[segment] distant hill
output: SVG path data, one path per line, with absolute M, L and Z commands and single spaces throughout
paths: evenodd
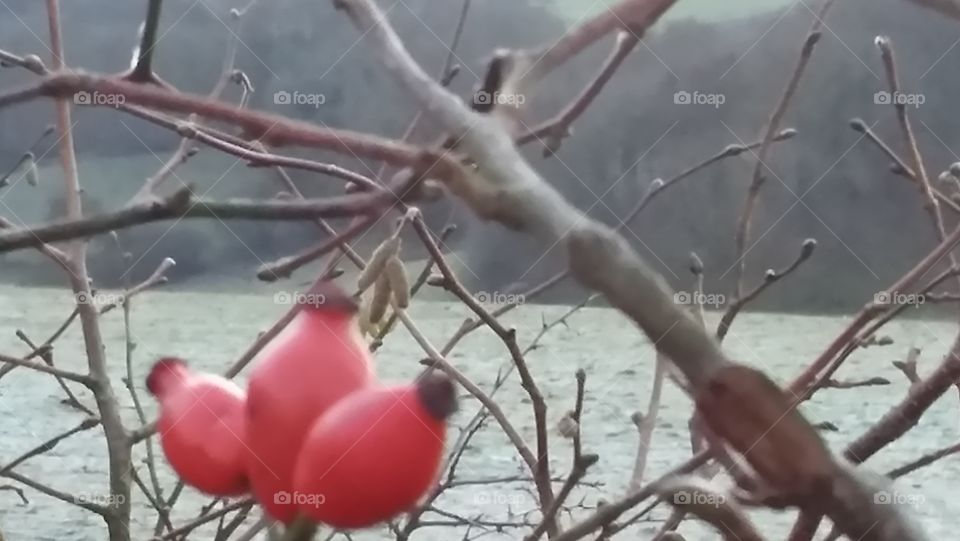
M 891 173 L 880 152 L 847 126 L 850 118 L 861 117 L 898 152 L 904 145 L 893 108 L 876 102 L 875 93 L 886 85 L 874 38 L 888 34 L 895 45 L 904 90 L 924 95 L 924 105 L 909 111 L 932 178 L 955 162 L 960 129 L 952 115 L 960 82 L 957 24 L 903 0 L 845 0 L 836 4 L 783 125 L 798 129 L 798 137 L 771 150 L 769 175 L 755 215 L 755 245 L 748 255 L 748 283 L 758 284 L 767 268 L 781 269 L 794 259 L 804 238 L 818 239 L 817 253 L 783 287 L 771 288 L 755 307 L 809 311 L 858 307 L 908 269 L 934 245 L 935 238 L 915 187 Z M 659 26 L 629 58 L 574 127 L 574 133 L 554 157 L 544 160 L 536 143 L 524 149 L 531 162 L 564 196 L 592 217 L 617 226 L 655 178 L 668 178 L 731 144 L 755 140 L 792 70 L 812 16 L 806 7 L 776 0 L 680 0 L 671 23 Z M 256 87 L 249 106 L 325 125 L 391 136 L 402 133 L 413 114 L 411 100 L 390 81 L 354 28 L 327 1 L 279 0 L 257 3 L 239 33 L 244 43 L 237 62 Z M 106 235 L 93 242 L 91 271 L 98 285 L 115 285 L 127 276 L 142 280 L 167 255 L 178 261 L 171 281 L 205 288 L 234 276 L 243 285 L 261 264 L 318 242 L 316 229 L 303 224 L 183 220 L 124 231 L 119 238 L 138 263 L 129 270 L 118 264 L 118 251 Z M 658 197 L 623 234 L 676 289 L 689 289 L 688 253 L 695 250 L 706 266 L 707 292 L 729 292 L 735 259 L 733 234 L 756 158 L 746 153 L 699 172 Z M 78 109 L 74 117 L 86 211 L 115 208 L 152 174 L 177 143 L 177 136 L 108 109 Z M 516 291 L 541 282 L 566 263 L 560 249 L 545 253 L 532 239 L 479 220 L 452 198 L 423 207 L 429 224 L 438 230 L 451 218 L 459 227 L 446 244 L 455 251 L 468 285 L 482 291 Z M 569 8 L 561 21 L 556 6 L 610 5 L 614 0 L 488 0 L 474 2 L 456 55 L 463 66 L 451 89 L 468 100 L 496 47 L 527 47 L 555 39 L 571 24 Z M 191 0 L 166 0 L 156 67 L 167 80 L 186 91 L 207 92 L 218 74 L 228 33 L 220 21 L 228 7 L 247 0 L 219 0 L 200 6 Z M 105 0 L 63 4 L 69 64 L 108 73 L 125 67 L 144 6 Z M 434 74 L 441 64 L 461 6 L 457 0 L 404 0 L 390 16 L 413 56 Z M 177 171 L 178 177 L 215 197 L 273 197 L 279 188 L 271 171 L 246 167 L 234 159 L 206 150 Z M 21 183 L 3 190 L 3 217 L 33 224 L 63 214 L 56 152 L 41 149 L 40 187 Z M 521 115 L 531 125 L 555 113 L 579 92 L 609 52 L 610 38 L 588 49 L 550 77 Z M 9 167 L 51 119 L 51 103 L 42 101 L 0 110 L 0 166 Z M 36 36 L 46 35 L 41 2 L 10 3 L 17 17 L 0 17 L 0 48 L 20 53 L 45 51 Z M 1 281 L 43 284 L 61 276 L 33 251 L 0 256 Z M 326 152 L 283 148 L 284 153 L 335 163 L 368 174 L 379 165 Z M 342 186 L 318 175 L 294 171 L 294 181 L 311 197 L 340 193 Z M 323 93 L 325 106 L 276 104 L 271 97 L 279 90 Z M 0 88 L 11 88 L 34 78 L 22 70 L 0 70 Z M 677 94 L 724 95 L 723 105 L 680 103 Z M 580 291 L 565 285 L 548 300 L 579 300 Z M 413 140 L 430 141 L 438 133 L 425 122 Z M 413 239 L 404 246 L 404 258 L 424 258 Z M 225 98 L 236 101 L 239 91 L 232 87 Z M 309 279 L 306 269 L 293 280 Z

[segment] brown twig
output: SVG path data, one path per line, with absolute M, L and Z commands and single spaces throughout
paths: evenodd
M 848 445 L 843 453 L 846 458 L 857 464 L 864 462 L 889 443 L 897 439 L 915 426 L 924 412 L 960 378 L 960 336 L 958 336 L 940 365 L 927 378 L 912 386 L 906 397 L 865 432 Z
M 368 191 L 378 190 L 382 187 L 371 179 L 365 176 L 336 165 L 299 158 L 284 156 L 264 151 L 262 145 L 252 144 L 245 146 L 233 143 L 214 136 L 207 132 L 185 124 L 177 131 L 185 138 L 197 140 L 213 148 L 238 157 L 247 160 L 250 167 L 287 167 L 315 172 L 345 180 L 352 183 L 362 189 Z M 262 150 L 255 150 L 259 146 Z
M 872 386 L 881 386 L 890 385 L 890 381 L 881 377 L 873 377 L 871 378 L 856 380 L 842 380 L 828 379 L 822 386 L 823 388 L 842 389 L 848 389 Z
M 807 238 L 802 244 L 800 254 L 789 266 L 779 272 L 770 269 L 765 273 L 764 280 L 750 291 L 737 297 L 727 308 L 721 319 L 716 332 L 717 338 L 722 342 L 734 320 L 744 306 L 753 300 L 769 287 L 794 271 L 812 255 L 816 246 L 816 240 Z
M 22 229 L 0 234 L 0 253 L 22 248 L 39 246 L 44 243 L 81 238 L 147 223 L 176 219 L 201 218 L 293 221 L 314 219 L 320 217 L 344 217 L 381 212 L 397 201 L 397 196 L 386 190 L 373 194 L 361 194 L 297 201 L 270 200 L 264 201 L 243 200 L 223 201 L 211 201 L 193 197 L 191 190 L 186 187 L 166 198 L 132 204 L 111 213 L 56 222 L 28 229 Z
M 26 361 L 39 356 L 49 350 L 53 344 L 69 327 L 79 314 L 75 307 L 72 312 L 54 333 L 40 345 L 34 348 L 32 352 L 22 359 Z M 7 364 L 0 366 L 0 379 L 19 365 Z
M 34 55 L 19 56 L 0 49 L 0 62 L 12 66 L 17 66 L 28 70 L 38 75 L 44 75 L 50 72 L 43 62 L 38 56 Z
M 103 306 L 99 309 L 100 316 L 114 310 L 117 306 L 122 306 L 134 297 L 150 288 L 167 283 L 166 272 L 176 264 L 172 258 L 166 257 L 148 278 L 135 286 L 126 288 L 119 296 L 117 300 Z
M 67 262 L 67 256 L 63 251 L 47 243 L 42 243 L 36 246 L 37 251 L 51 259 L 55 263 L 66 272 L 69 272 L 69 268 Z M 0 217 L 0 230 L 12 230 L 16 229 L 13 223 L 2 217 Z
M 147 499 L 151 507 L 157 512 L 159 521 L 169 529 L 167 530 L 173 530 L 173 525 L 170 519 L 169 512 L 163 505 L 162 495 L 158 492 L 154 495 L 140 477 L 135 468 L 131 468 L 130 475 L 132 479 Z
M 808 391 L 826 367 L 830 366 L 832 361 L 846 349 L 859 347 L 855 338 L 861 330 L 889 307 L 879 305 L 874 302 L 868 302 L 841 333 L 829 344 L 825 351 L 792 382 L 789 388 L 792 393 L 799 395 Z M 958 227 L 943 241 L 909 271 L 888 288 L 877 294 L 890 298 L 910 289 L 935 265 L 941 261 L 960 241 L 960 227 Z
M 17 486 L 9 485 L 0 485 L 0 491 L 11 491 L 15 493 L 20 499 L 22 504 L 26 505 L 30 503 L 23 490 Z M 2 531 L 0 531 L 0 536 L 2 536 Z
M 61 376 L 54 374 L 54 376 L 66 396 L 66 403 L 72 407 L 85 413 L 90 416 L 95 416 L 94 412 L 81 403 L 74 393 L 66 384 Z M 52 348 L 47 347 L 42 350 L 35 345 L 21 330 L 17 330 L 15 335 L 35 351 L 49 367 L 54 367 Z M 29 357 L 24 359 L 28 361 Z
M 80 320 L 92 391 L 96 402 L 106 442 L 109 465 L 110 504 L 105 517 L 110 541 L 128 541 L 130 537 L 130 482 L 128 474 L 131 467 L 131 456 L 117 398 L 112 387 L 106 363 L 104 346 L 97 313 L 92 305 L 78 302 L 76 306 Z M 82 220 L 81 193 L 73 137 L 70 105 L 65 96 L 60 96 L 55 100 L 57 135 L 63 172 L 67 222 Z M 86 265 L 87 243 L 75 240 L 67 244 L 67 274 L 76 299 L 91 296 L 91 287 Z M 46 0 L 53 70 L 64 70 L 64 55 L 61 30 L 59 0 Z
M 179 92 L 173 92 L 148 85 L 141 85 L 106 76 L 72 72 L 54 72 L 23 88 L 0 94 L 0 108 L 44 96 L 63 99 L 81 91 L 123 96 L 126 105 L 118 109 L 127 110 L 134 105 L 180 113 L 194 113 L 203 118 L 230 123 L 243 129 L 245 136 L 269 146 L 299 146 L 331 150 L 358 157 L 367 157 L 402 166 L 417 165 L 425 158 L 420 148 L 379 137 L 342 130 L 320 128 L 312 124 L 266 113 L 251 111 L 206 98 Z M 455 164 L 450 160 L 433 156 L 436 161 L 433 171 L 440 177 L 456 172 Z
M 523 388 L 528 394 L 532 403 L 535 421 L 537 445 L 537 456 L 534 463 L 530 464 L 547 522 L 546 528 L 552 535 L 556 533 L 556 526 L 552 517 L 546 515 L 546 510 L 552 505 L 554 497 L 550 481 L 548 432 L 546 417 L 546 403 L 528 367 L 525 359 L 517 343 L 515 329 L 507 329 L 485 308 L 478 301 L 461 283 L 432 238 L 421 216 L 417 215 L 412 224 L 445 280 L 445 288 L 471 309 L 500 339 L 507 348 L 516 366 Z
M 537 526 L 531 534 L 525 538 L 525 541 L 537 541 L 545 532 L 549 532 L 550 524 L 555 522 L 555 517 L 573 490 L 585 476 L 589 468 L 599 460 L 599 456 L 595 454 L 582 454 L 581 429 L 583 405 L 585 390 L 586 372 L 580 368 L 576 373 L 576 381 L 577 381 L 575 407 L 570 417 L 575 425 L 572 437 L 573 441 L 573 455 L 570 472 L 564 483 Z
M 171 541 L 179 538 L 201 526 L 209 523 L 231 512 L 254 504 L 253 499 L 245 498 L 226 505 L 219 510 L 208 513 L 189 522 L 179 527 L 160 537 L 154 537 L 154 541 Z
M 736 229 L 736 248 L 735 299 L 743 295 L 743 283 L 746 260 L 747 245 L 749 241 L 752 218 L 762 184 L 764 180 L 763 169 L 767 166 L 766 161 L 770 143 L 779 129 L 779 126 L 787 111 L 790 103 L 798 88 L 801 79 L 811 58 L 814 47 L 821 37 L 820 30 L 823 24 L 823 20 L 833 3 L 833 0 L 824 0 L 815 16 L 814 20 L 803 45 L 794 70 L 785 88 L 764 129 L 763 141 L 756 155 L 756 161 L 744 206 Z
M 860 118 L 855 118 L 850 121 L 851 128 L 859 133 L 861 133 L 888 157 L 894 164 L 893 170 L 920 185 L 921 181 L 912 168 L 886 143 Z M 955 213 L 960 213 L 960 206 L 946 195 L 934 187 L 930 186 L 931 192 L 936 198 L 940 204 L 952 209 Z
M 937 236 L 937 240 L 942 241 L 946 235 L 942 213 L 938 200 L 934 195 L 932 188 L 906 109 L 906 104 L 899 99 L 901 89 L 890 39 L 884 36 L 878 36 L 875 42 L 881 53 L 891 97 L 890 101 L 894 106 L 897 118 L 902 131 L 909 154 L 914 176 L 919 188 L 925 199 L 924 206 L 929 211 Z
M 345 10 L 368 39 L 389 73 L 454 139 L 478 169 L 447 185 L 482 217 L 493 219 L 515 229 L 528 231 L 548 245 L 558 245 L 568 255 L 570 268 L 583 285 L 602 292 L 612 304 L 633 319 L 686 376 L 697 396 L 697 405 L 711 429 L 745 457 L 762 476 L 796 505 L 819 508 L 822 502 L 818 494 L 826 478 L 852 490 L 848 499 L 834 498 L 829 515 L 850 535 L 876 539 L 915 539 L 899 516 L 883 517 L 871 506 L 864 512 L 868 492 L 838 468 L 816 431 L 787 403 L 781 389 L 759 371 L 730 363 L 716 344 L 691 317 L 674 304 L 660 281 L 627 245 L 623 239 L 585 217 L 558 194 L 523 160 L 497 118 L 477 114 L 429 78 L 409 55 L 381 12 L 368 0 L 336 0 L 336 5 Z M 761 413 L 748 427 L 736 424 L 736 417 Z M 796 453 L 811 455 L 806 462 L 795 460 Z M 878 520 L 885 524 L 878 532 L 870 533 Z M 766 442 L 762 449 L 753 449 L 757 440 Z M 637 7 L 628 0 L 618 6 Z
M 157 83 L 158 79 L 152 68 L 152 61 L 154 56 L 162 4 L 162 0 L 149 0 L 147 14 L 143 26 L 140 44 L 137 49 L 136 61 L 130 72 L 125 76 L 128 80 L 139 83 Z
M 99 425 L 100 421 L 96 417 L 91 417 L 86 419 L 75 427 L 50 439 L 7 463 L 0 468 L 0 476 L 4 476 L 20 464 L 34 457 L 47 452 L 51 450 L 62 441 L 79 432 L 91 429 Z
M 601 507 L 591 515 L 576 523 L 550 541 L 576 541 L 613 522 L 621 515 L 655 494 L 659 487 L 670 478 L 692 472 L 708 460 L 709 456 L 707 452 L 702 452 L 669 471 L 656 480 L 648 484 L 644 487 L 616 501 Z
M 932 464 L 941 459 L 954 454 L 960 453 L 960 442 L 929 453 L 909 463 L 889 471 L 886 475 L 891 478 L 898 478 L 906 475 L 921 468 Z
M 551 156 L 560 148 L 562 141 L 572 133 L 571 127 L 574 121 L 582 115 L 593 102 L 639 41 L 641 37 L 629 31 L 622 31 L 617 33 L 613 50 L 599 71 L 575 99 L 554 117 L 520 135 L 515 141 L 519 146 L 537 140 L 542 140 L 544 144 L 544 156 Z
M 88 499 L 79 497 L 53 488 L 24 475 L 13 471 L 8 471 L 3 474 L 3 477 L 9 478 L 25 486 L 33 489 L 45 495 L 90 511 L 105 518 L 110 515 L 110 508 L 88 501 Z
M 713 164 L 728 158 L 735 157 L 749 150 L 759 147 L 762 142 L 758 141 L 747 145 L 734 144 L 729 145 L 719 152 L 684 170 L 665 181 L 654 182 L 646 193 L 618 224 L 613 227 L 614 231 L 623 231 L 655 197 L 674 185 Z M 516 299 L 522 298 L 526 301 L 533 300 L 560 283 L 571 275 L 571 270 L 563 270 L 537 285 L 526 291 Z M 479 319 L 464 324 L 448 342 L 441 351 L 445 354 L 449 353 L 457 343 L 466 336 L 484 325 Z M 494 317 L 498 317 L 516 308 L 520 303 L 516 301 L 503 304 L 491 313 Z M 774 143 L 789 140 L 797 134 L 796 130 L 790 129 L 783 129 L 774 139 Z
M 661 402 L 663 384 L 670 360 L 658 353 L 655 365 L 652 387 L 646 411 L 645 413 L 636 412 L 632 418 L 633 422 L 637 429 L 639 438 L 637 453 L 627 492 L 639 489 L 642 485 L 648 457 L 650 452 L 653 433 L 655 429 Z
M 93 382 L 89 376 L 64 370 L 45 364 L 25 360 L 18 358 L 0 354 L 0 363 L 6 363 L 11 365 L 25 367 L 40 372 L 56 376 L 56 377 L 82 384 L 88 387 L 92 386 Z
M 324 240 L 315 246 L 309 247 L 293 255 L 287 256 L 261 266 L 257 271 L 257 278 L 264 281 L 271 282 L 284 278 L 288 278 L 294 271 L 310 263 L 336 249 L 372 226 L 374 218 L 363 218 L 353 222 L 341 232 L 334 236 Z

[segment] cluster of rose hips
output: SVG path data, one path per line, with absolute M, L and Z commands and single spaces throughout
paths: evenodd
M 294 318 L 255 358 L 246 393 L 233 382 L 216 375 L 191 371 L 181 359 L 169 357 L 157 360 L 147 379 L 147 387 L 161 405 L 157 428 L 164 454 L 174 471 L 189 485 L 212 496 L 235 496 L 251 493 L 271 517 L 288 525 L 300 517 L 342 529 L 356 529 L 382 522 L 414 507 L 435 482 L 443 452 L 447 418 L 457 409 L 454 385 L 443 375 L 428 372 L 411 385 L 382 387 L 377 381 L 368 349 L 358 334 L 355 301 L 330 282 L 319 282 L 310 292 L 322 295 L 326 302 L 301 304 Z

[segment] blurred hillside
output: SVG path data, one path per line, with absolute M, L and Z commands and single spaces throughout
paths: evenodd
M 759 280 L 768 267 L 781 268 L 794 259 L 804 238 L 815 237 L 820 243 L 817 253 L 789 282 L 764 295 L 762 307 L 820 311 L 859 305 L 905 270 L 934 245 L 934 236 L 915 188 L 890 172 L 882 156 L 846 124 L 851 117 L 861 117 L 898 150 L 903 148 L 892 107 L 875 104 L 874 93 L 885 86 L 873 39 L 878 33 L 892 36 L 906 92 L 923 92 L 924 105 L 910 110 L 932 177 L 957 160 L 958 128 L 949 116 L 960 81 L 958 70 L 960 27 L 899 0 L 849 0 L 837 3 L 785 124 L 800 130 L 795 140 L 775 146 L 755 222 L 756 244 L 747 255 L 751 280 Z M 527 149 L 532 162 L 552 183 L 588 213 L 615 226 L 656 177 L 666 178 L 732 144 L 756 140 L 793 67 L 812 14 L 802 4 L 755 13 L 761 2 L 734 2 L 714 11 L 750 15 L 731 19 L 674 19 L 653 31 L 622 67 L 555 158 L 543 159 L 536 144 Z M 401 133 L 414 112 L 410 103 L 385 76 L 352 26 L 326 2 L 279 0 L 259 3 L 245 20 L 238 63 L 257 87 L 250 106 L 329 125 L 393 136 Z M 709 291 L 728 292 L 735 230 L 754 160 L 746 153 L 693 176 L 659 197 L 624 234 L 675 287 L 689 288 L 688 253 L 695 250 L 706 263 Z M 140 259 L 130 275 L 143 278 L 166 255 L 179 260 L 174 282 L 250 276 L 256 265 L 314 242 L 315 230 L 304 225 L 201 222 L 155 225 L 122 234 L 122 241 Z M 75 116 L 87 208 L 110 208 L 124 201 L 177 145 L 176 136 L 113 111 L 82 109 Z M 460 229 L 450 243 L 462 256 L 463 278 L 480 290 L 513 289 L 532 285 L 555 272 L 560 254 L 539 252 L 531 241 L 493 225 L 479 223 L 452 201 L 426 208 L 431 225 L 440 228 L 452 213 Z M 227 11 L 245 1 L 192 2 L 167 0 L 157 58 L 159 73 L 182 90 L 205 93 L 217 79 L 227 39 Z M 570 14 L 539 2 L 489 0 L 475 3 L 457 56 L 464 66 L 452 89 L 464 97 L 471 93 L 492 50 L 499 46 L 524 47 L 562 35 Z M 64 5 L 70 65 L 112 73 L 126 68 L 144 8 L 141 2 L 88 1 Z M 461 5 L 447 0 L 412 0 L 397 4 L 389 14 L 416 58 L 434 73 L 441 64 Z M 206 149 L 179 171 L 179 177 L 217 196 L 269 197 L 278 191 L 269 171 L 253 170 Z M 531 125 L 551 114 L 579 92 L 610 49 L 607 41 L 595 46 L 544 84 L 525 117 Z M 2 215 L 31 224 L 58 213 L 58 174 L 52 154 L 45 157 L 40 190 L 21 184 L 3 191 Z M 51 119 L 50 103 L 41 102 L 0 112 L 0 164 L 12 163 Z M 17 18 L 0 16 L 0 47 L 18 53 L 45 53 L 36 36 L 46 36 L 41 4 L 17 3 Z M 28 282 L 56 280 L 57 272 L 33 253 L 4 256 L 5 280 Z M 97 240 L 94 277 L 109 284 L 125 273 L 107 241 Z M 274 104 L 275 91 L 323 93 L 326 102 L 319 107 Z M 680 92 L 724 95 L 722 106 L 675 104 L 674 94 Z M 309 174 L 295 177 L 309 194 L 334 193 L 338 184 Z M 373 174 L 378 165 L 317 152 L 299 153 Z M 32 77 L 18 70 L 0 69 L 0 87 L 9 88 Z M 426 142 L 438 136 L 427 125 L 414 138 Z M 573 299 L 580 292 L 560 289 L 554 300 Z M 694 10 L 695 0 L 684 0 L 679 8 Z M 236 101 L 236 88 L 226 98 Z

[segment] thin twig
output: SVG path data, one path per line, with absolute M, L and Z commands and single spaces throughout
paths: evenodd
M 800 81 L 809 63 L 814 47 L 821 37 L 820 31 L 824 18 L 835 0 L 824 0 L 815 16 L 814 20 L 805 40 L 793 72 L 785 88 L 764 129 L 763 141 L 756 155 L 756 161 L 744 206 L 737 226 L 736 237 L 735 298 L 743 296 L 743 283 L 746 261 L 747 244 L 750 240 L 750 233 L 753 214 L 764 178 L 763 169 L 767 167 L 766 161 L 770 143 L 779 129 L 780 124 L 787 112 L 789 105 L 799 86 Z

